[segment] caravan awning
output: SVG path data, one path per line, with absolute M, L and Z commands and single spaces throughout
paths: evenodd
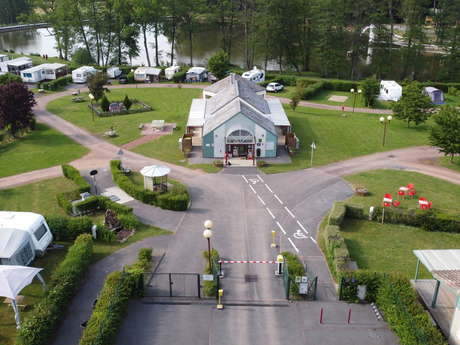
M 13 301 L 23 288 L 30 284 L 35 276 L 42 270 L 42 268 L 38 268 L 22 266 L 10 265 L 0 265 L 0 296 L 8 297 Z

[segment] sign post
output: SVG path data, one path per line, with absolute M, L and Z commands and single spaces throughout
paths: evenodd
M 316 148 L 317 148 L 315 143 L 314 140 L 310 146 L 311 148 L 311 167 L 313 166 L 313 162 L 314 150 L 316 150 Z
M 97 195 L 98 193 L 96 180 L 96 176 L 98 172 L 97 170 L 91 170 L 90 172 L 90 176 L 91 176 L 93 180 L 93 184 L 95 189 L 95 194 Z

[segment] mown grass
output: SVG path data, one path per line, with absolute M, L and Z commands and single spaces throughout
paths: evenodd
M 11 189 L 0 190 L 0 209 L 14 211 L 27 211 L 36 212 L 45 215 L 65 215 L 64 211 L 58 206 L 56 199 L 56 194 L 65 191 L 75 189 L 75 185 L 70 181 L 62 177 L 43 181 Z M 96 241 L 94 247 L 93 258 L 93 263 L 107 256 L 124 247 L 148 237 L 171 234 L 166 230 L 146 225 L 143 225 L 136 229 L 136 233 L 124 243 L 115 242 L 111 243 Z M 49 251 L 42 257 L 35 260 L 30 266 L 43 268 L 42 275 L 47 282 L 57 265 L 63 260 L 68 248 L 73 244 L 70 242 L 59 242 L 57 243 L 63 245 L 63 249 Z M 0 344 L 5 345 L 13 345 L 16 334 L 16 330 L 13 310 L 4 303 L 0 303 Z M 21 291 L 21 295 L 25 296 L 25 302 L 28 306 L 25 310 L 21 310 L 21 315 L 22 319 L 27 318 L 33 308 L 33 306 L 43 295 L 41 285 L 38 281 L 34 281 L 33 283 Z M 95 215 L 91 217 L 96 221 L 102 220 L 102 215 Z
M 353 196 L 348 200 L 350 203 L 362 205 L 366 207 L 381 205 L 384 193 L 388 193 L 392 194 L 394 199 L 397 199 L 397 192 L 400 186 L 405 186 L 409 183 L 414 184 L 418 197 L 422 196 L 433 202 L 433 208 L 451 214 L 460 215 L 460 186 L 452 183 L 429 176 L 414 172 L 399 171 L 393 170 L 376 170 L 348 176 L 344 178 L 354 186 L 363 186 L 369 190 L 370 196 L 365 197 L 359 196 Z M 413 199 L 401 199 L 401 208 L 418 208 L 417 202 L 417 198 Z
M 456 156 L 451 163 L 450 158 L 451 157 L 441 157 L 439 160 L 439 164 L 444 167 L 450 169 L 460 172 L 460 156 Z
M 304 107 L 298 107 L 294 113 L 288 105 L 284 107 L 294 130 L 300 141 L 300 148 L 292 159 L 292 164 L 272 165 L 262 169 L 267 173 L 273 173 L 310 168 L 310 157 L 311 152 L 310 145 L 314 141 L 317 147 L 314 154 L 313 166 L 318 166 L 359 156 L 406 147 L 424 145 L 428 144 L 429 123 L 415 127 L 409 127 L 402 121 L 394 119 L 387 130 L 386 145 L 382 147 L 383 127 L 379 121 L 379 115 L 375 114 L 355 113 L 342 116 L 342 112 L 321 110 Z
M 22 137 L 20 137 L 11 142 L 0 144 L 0 178 L 26 172 L 50 167 L 61 164 L 67 163 L 81 157 L 87 153 L 88 149 L 78 144 L 66 136 L 57 131 L 42 124 L 37 124 L 35 130 Z

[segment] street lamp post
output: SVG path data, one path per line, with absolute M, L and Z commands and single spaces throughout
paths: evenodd
M 92 118 L 93 123 L 95 119 L 94 118 L 94 111 L 93 102 L 95 98 L 93 94 L 91 93 L 89 93 L 88 97 L 89 97 L 91 102 Z
M 210 220 L 206 220 L 204 223 L 205 230 L 203 232 L 203 237 L 207 239 L 208 243 L 208 258 L 209 266 L 212 274 L 212 270 L 211 251 L 211 245 L 210 240 L 213 234 L 212 230 L 211 230 L 213 226 L 213 222 Z
M 362 92 L 362 90 L 361 89 L 357 89 L 355 92 L 355 89 L 352 88 L 350 91 L 353 95 L 354 93 L 353 109 L 352 113 L 353 112 L 355 111 L 356 99 L 357 94 L 361 94 Z
M 382 116 L 379 120 L 380 122 L 380 123 L 384 125 L 383 138 L 382 142 L 382 146 L 385 146 L 386 136 L 387 129 L 387 125 L 389 125 L 392 119 L 392 116 L 390 115 L 389 114 L 386 118 Z

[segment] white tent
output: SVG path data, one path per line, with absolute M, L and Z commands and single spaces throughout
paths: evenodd
M 399 101 L 402 96 L 402 86 L 397 83 L 396 81 L 388 80 L 382 80 L 380 84 L 380 91 L 379 98 L 380 100 L 391 101 L 395 101 L 395 102 Z
M 21 265 L 26 266 L 35 259 L 35 252 L 33 249 L 32 239 L 30 234 L 21 230 L 9 228 L 0 228 L 0 265 Z
M 165 191 L 167 190 L 167 176 L 171 171 L 169 167 L 161 165 L 153 165 L 151 166 L 147 166 L 141 169 L 140 172 L 144 177 L 144 188 L 148 190 Z
M 46 289 L 46 286 L 43 279 L 39 273 L 43 268 L 37 268 L 11 265 L 0 265 L 0 296 L 6 297 L 10 299 L 13 308 L 15 312 L 15 318 L 18 329 L 20 326 L 20 319 L 19 310 L 16 303 L 16 299 L 21 290 L 32 282 L 33 279 L 36 275 Z

